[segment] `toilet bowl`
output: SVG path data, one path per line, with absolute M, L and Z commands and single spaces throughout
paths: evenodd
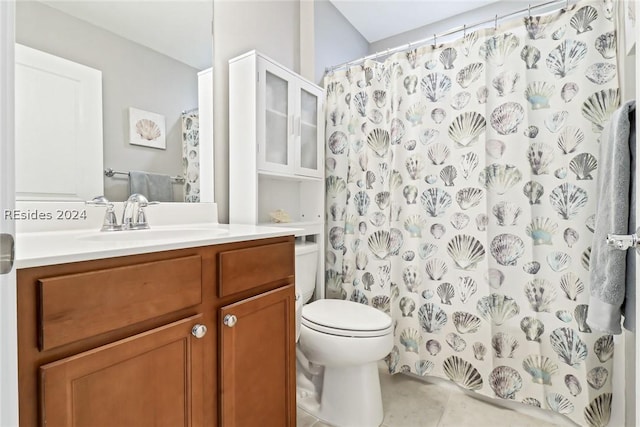
M 317 250 L 307 245 L 296 246 L 296 321 L 298 342 L 297 347 L 297 368 L 298 406 L 324 421 L 339 427 L 368 427 L 379 426 L 383 419 L 383 413 L 377 362 L 386 356 L 393 348 L 393 328 L 391 318 L 381 311 L 355 302 L 339 300 L 319 300 L 306 304 L 311 296 L 307 289 L 315 289 L 315 265 L 311 265 L 312 259 L 317 260 Z

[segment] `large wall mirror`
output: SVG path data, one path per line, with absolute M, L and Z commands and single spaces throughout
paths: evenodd
M 125 201 L 130 191 L 130 170 L 172 177 L 171 202 L 213 202 L 212 67 L 213 45 L 212 36 L 213 2 L 209 0 L 127 1 L 28 1 L 16 2 L 16 40 L 17 44 L 16 94 L 19 101 L 30 105 L 17 105 L 17 198 L 25 200 L 76 200 L 103 194 L 111 201 Z M 55 72 L 42 77 L 41 72 L 52 61 L 63 67 L 78 65 L 81 72 L 93 73 L 100 86 L 88 102 L 101 110 L 93 122 L 83 116 L 88 109 L 74 107 L 77 101 L 62 94 L 68 81 L 70 94 L 86 85 L 66 76 L 51 77 Z M 83 138 L 72 132 L 57 117 L 67 110 L 75 114 L 74 120 L 102 139 L 102 151 L 92 154 L 76 148 Z M 56 185 L 78 185 L 98 181 L 98 194 L 84 194 L 82 189 L 57 193 Z M 63 146 L 72 138 L 80 139 L 75 145 Z M 30 66 L 21 66 L 19 62 L 25 55 Z M 36 79 L 38 87 L 27 79 Z

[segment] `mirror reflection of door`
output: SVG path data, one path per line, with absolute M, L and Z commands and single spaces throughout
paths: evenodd
M 101 183 L 99 192 L 112 201 L 124 201 L 130 193 L 129 170 L 170 177 L 173 202 L 213 201 L 213 162 L 212 115 L 202 116 L 199 110 L 212 104 L 212 84 L 205 81 L 212 75 L 206 72 L 212 65 L 212 47 L 211 24 L 213 13 L 213 2 L 188 0 L 160 2 L 136 1 L 119 2 L 105 1 L 80 2 L 76 1 L 44 1 L 16 2 L 16 42 L 102 72 L 102 165 L 89 167 L 79 176 L 65 172 L 65 157 L 62 149 L 48 155 L 51 168 L 57 167 L 67 179 L 79 185 L 82 179 L 98 179 Z M 164 148 L 132 144 L 130 108 L 164 118 Z M 40 183 L 42 189 L 29 185 L 30 199 L 48 200 L 36 194 L 47 192 L 47 177 L 37 175 L 30 178 L 32 183 Z M 104 170 L 109 168 L 117 173 L 105 176 Z M 73 162 L 91 162 L 85 156 Z
M 97 194 L 101 194 L 103 185 L 101 176 L 94 172 L 102 170 L 102 76 L 101 71 L 16 43 L 15 93 L 16 97 L 16 196 L 18 200 L 44 200 L 77 201 L 91 200 Z

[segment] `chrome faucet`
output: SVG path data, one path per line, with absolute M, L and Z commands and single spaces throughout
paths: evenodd
M 124 205 L 121 228 L 124 230 L 131 230 L 150 229 L 149 225 L 146 220 L 146 215 L 144 211 L 144 208 L 150 205 L 160 204 L 157 202 L 149 202 L 143 194 L 134 193 L 125 201 Z
M 88 206 L 103 206 L 107 208 L 101 229 L 100 231 L 138 230 L 151 228 L 147 222 L 144 208 L 150 205 L 160 204 L 157 201 L 149 202 L 146 197 L 138 193 L 134 193 L 124 202 L 124 206 L 122 219 L 122 223 L 118 225 L 113 203 L 103 196 L 96 196 L 93 200 L 84 202 Z

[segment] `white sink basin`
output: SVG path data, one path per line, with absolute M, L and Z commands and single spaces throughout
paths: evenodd
M 127 242 L 158 240 L 193 240 L 199 238 L 204 239 L 223 234 L 228 233 L 228 230 L 207 229 L 203 228 L 201 229 L 158 229 L 136 230 L 117 231 L 107 232 L 97 232 L 77 237 L 81 240 L 87 240 L 101 242 Z

